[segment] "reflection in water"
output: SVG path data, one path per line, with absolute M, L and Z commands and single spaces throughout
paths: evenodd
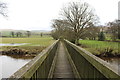
M 0 46 L 16 46 L 25 45 L 29 43 L 0 43 Z
M 24 56 L 24 59 L 22 55 L 22 59 L 17 57 L 15 58 L 14 59 L 12 55 L 12 57 L 8 56 L 6 56 L 0 55 L 0 79 L 3 78 L 8 78 L 10 76 L 19 69 L 31 60 L 31 58 L 25 58 Z M 119 69 L 118 65 L 120 65 L 120 58 L 100 58 L 106 61 L 111 65 L 118 69 L 119 71 L 118 67 Z
M 119 73 L 120 67 L 119 68 L 120 63 L 120 58 L 109 58 L 104 57 L 100 58 L 107 62 L 115 68 L 116 68 Z
M 31 60 L 32 59 L 20 59 L 14 58 L 7 56 L 0 56 L 0 72 L 3 72 L 1 73 L 0 74 L 0 80 L 2 78 L 6 78 L 10 76 L 19 69 Z

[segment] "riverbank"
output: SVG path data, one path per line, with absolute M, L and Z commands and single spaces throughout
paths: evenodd
M 13 46 L 15 47 L 9 46 L 4 47 L 6 46 L 2 47 L 2 49 L 0 51 L 0 55 L 5 55 L 15 57 L 34 57 L 38 54 L 44 49 L 47 47 L 37 46 Z
M 111 42 L 103 41 L 89 40 L 80 40 L 80 44 L 82 44 L 79 46 L 87 50 L 93 54 L 99 57 L 119 57 L 120 59 L 119 47 L 120 43 L 118 42 Z
M 94 55 L 98 57 L 107 57 L 112 58 L 117 57 L 115 58 L 120 58 L 120 53 L 116 51 L 116 52 L 113 50 L 108 48 L 104 49 L 101 49 L 89 48 L 81 46 L 79 47 L 81 47 L 92 53 Z
M 4 38 L 0 39 L 2 40 L 0 48 L 0 55 L 6 55 L 10 56 L 14 57 L 12 56 L 21 57 L 19 56 L 26 57 L 34 57 L 38 54 L 44 49 L 53 43 L 55 40 L 53 40 L 53 38 L 49 36 L 45 36 L 47 37 L 43 36 L 43 37 L 38 36 L 40 37 L 36 37 L 22 38 Z M 23 44 L 25 45 L 20 45 Z

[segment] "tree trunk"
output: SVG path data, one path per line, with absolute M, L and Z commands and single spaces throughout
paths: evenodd
M 75 42 L 76 45 L 79 45 L 79 39 L 76 39 Z

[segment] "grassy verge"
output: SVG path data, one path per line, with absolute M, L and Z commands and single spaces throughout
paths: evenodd
M 80 42 L 81 46 L 95 55 L 96 55 L 100 56 L 98 55 L 103 56 L 115 56 L 120 55 L 119 51 L 118 47 L 119 48 L 120 43 L 116 42 L 112 42 L 102 41 L 88 40 L 80 40 Z

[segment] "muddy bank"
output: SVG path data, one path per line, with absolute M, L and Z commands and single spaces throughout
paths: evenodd
M 83 45 L 79 46 L 81 47 L 92 53 L 94 55 L 98 57 L 108 57 L 113 58 L 111 57 L 116 57 L 120 58 L 120 54 L 119 50 L 115 50 L 110 48 L 101 49 L 97 48 L 89 48 Z
M 32 59 L 37 55 L 1 55 L 4 56 L 8 56 L 15 59 L 21 59 L 26 60 L 29 59 L 27 60 Z
M 120 58 L 120 54 L 118 50 L 116 51 L 112 49 L 108 48 L 101 50 L 97 49 L 100 53 L 101 54 L 96 54 L 96 56 L 101 57 L 108 57 L 109 58 L 116 57 Z
M 115 54 L 111 54 L 101 53 L 103 54 L 95 55 L 95 56 L 99 57 L 103 57 L 112 58 L 116 58 L 114 57 L 119 58 L 120 58 L 120 54 L 114 55 Z
M 42 51 L 45 47 L 35 46 L 31 46 L 27 47 L 2 47 L 4 48 L 0 51 L 0 55 L 6 55 L 14 57 L 19 57 L 17 58 L 22 57 L 34 57 Z

